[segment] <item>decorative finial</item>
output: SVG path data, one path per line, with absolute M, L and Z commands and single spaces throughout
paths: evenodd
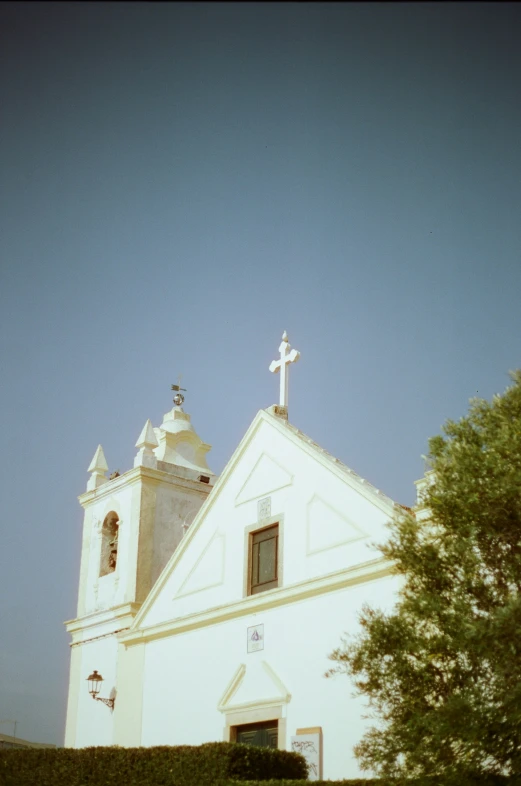
M 184 395 L 181 391 L 186 392 L 186 389 L 180 387 L 181 383 L 182 375 L 178 375 L 178 384 L 176 385 L 172 384 L 171 387 L 172 391 L 177 391 L 173 399 L 173 403 L 177 406 L 181 406 L 185 399 Z
M 87 472 L 94 472 L 98 471 L 103 473 L 108 470 L 108 467 L 101 444 L 99 444 L 96 450 L 92 460 L 88 468 Z
M 157 468 L 157 460 L 154 453 L 154 449 L 158 447 L 158 442 L 150 419 L 148 419 L 145 424 L 137 440 L 136 445 L 138 452 L 134 460 L 134 467 L 141 466 L 145 466 L 153 468 Z
M 280 360 L 274 361 L 269 365 L 269 370 L 274 373 L 280 372 L 280 389 L 279 404 L 282 408 L 288 406 L 289 363 L 296 362 L 300 357 L 300 352 L 291 348 L 289 344 L 287 332 L 284 331 L 279 349 L 280 355 Z
M 87 485 L 87 490 L 94 490 L 101 485 L 107 482 L 107 478 L 105 477 L 105 473 L 108 469 L 108 467 L 101 444 L 99 444 L 97 449 L 89 466 L 87 471 L 92 473 Z

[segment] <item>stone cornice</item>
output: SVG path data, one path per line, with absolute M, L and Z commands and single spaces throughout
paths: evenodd
M 193 480 L 160 470 L 142 466 L 138 466 L 129 470 L 111 481 L 108 481 L 94 490 L 86 491 L 77 498 L 84 509 L 95 500 L 97 501 L 109 496 L 123 487 L 128 487 L 139 482 L 165 483 L 173 485 L 195 493 L 204 498 L 208 495 L 213 486 L 202 484 L 197 480 Z
M 74 643 L 84 638 L 93 638 L 95 629 L 97 635 L 103 635 L 111 632 L 111 628 L 116 628 L 129 627 L 141 607 L 141 603 L 131 602 L 112 607 L 110 609 L 93 612 L 82 617 L 71 620 L 64 623 L 67 631 L 71 634 Z
M 384 558 L 379 558 L 357 566 L 288 586 L 253 595 L 225 605 L 171 620 L 144 628 L 134 628 L 118 635 L 118 639 L 127 646 L 171 636 L 260 612 L 346 588 L 364 582 L 371 581 L 391 575 L 396 572 L 394 565 Z

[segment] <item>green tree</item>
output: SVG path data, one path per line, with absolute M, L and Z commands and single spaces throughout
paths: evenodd
M 345 672 L 352 677 L 358 693 L 368 698 L 374 724 L 354 750 L 363 769 L 374 769 L 379 775 L 400 777 L 443 776 L 443 783 L 462 783 L 464 778 L 491 774 L 521 776 L 521 370 L 511 374 L 513 385 L 490 402 L 472 399 L 468 415 L 457 422 L 447 421 L 442 435 L 429 440 L 430 485 L 425 492 L 425 516 L 403 510 L 390 525 L 391 537 L 379 550 L 395 564 L 404 581 L 392 614 L 364 607 L 360 617 L 361 629 L 357 638 L 342 638 L 342 645 L 329 656 L 336 663 L 326 676 Z

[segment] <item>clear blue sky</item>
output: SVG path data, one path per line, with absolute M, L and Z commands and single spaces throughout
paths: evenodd
M 213 445 L 208 463 L 220 473 L 257 411 L 277 401 L 278 380 L 268 370 L 285 328 L 302 359 L 291 371 L 290 421 L 397 501 L 412 505 L 428 437 L 439 432 L 444 420 L 464 415 L 471 396 L 489 397 L 507 386 L 509 369 L 520 367 L 521 209 L 520 5 L 512 4 L 173 4 L 3 3 L 0 7 L 0 273 L 2 461 L 0 576 L 0 719 L 15 718 L 21 737 L 62 744 L 70 650 L 62 622 L 75 616 L 82 518 L 77 496 L 85 490 L 88 464 L 101 441 L 111 470 L 131 468 L 138 434 L 149 416 L 156 426 L 171 405 L 170 385 L 181 372 L 188 391 L 185 408 L 202 438 Z

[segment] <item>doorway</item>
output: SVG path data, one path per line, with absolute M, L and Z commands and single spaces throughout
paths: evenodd
M 236 742 L 261 747 L 278 748 L 278 720 L 272 720 L 259 723 L 252 723 L 235 727 L 235 732 Z

